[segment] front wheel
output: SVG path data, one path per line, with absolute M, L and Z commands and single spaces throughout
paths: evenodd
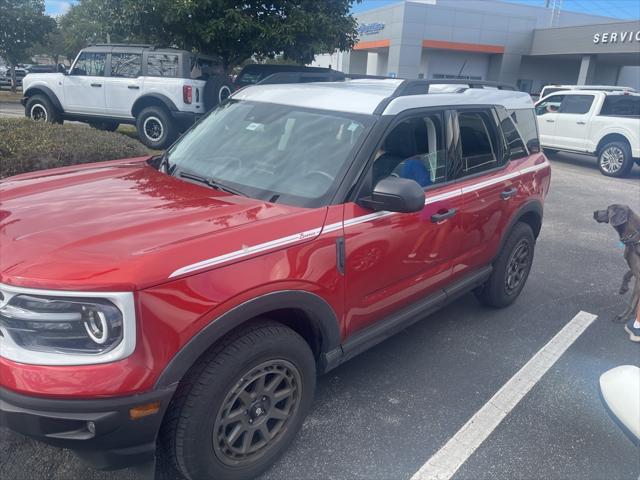
M 531 227 L 526 223 L 518 222 L 513 228 L 504 244 L 503 248 L 495 262 L 493 271 L 487 282 L 474 292 L 482 304 L 498 308 L 503 308 L 514 302 L 521 292 L 526 282 L 532 265 L 535 245 L 535 238 Z
M 30 97 L 27 101 L 25 107 L 25 116 L 31 120 L 49 123 L 62 123 L 62 119 L 60 113 L 55 108 L 49 99 L 43 95 L 38 94 Z
M 136 127 L 140 141 L 149 148 L 160 150 L 165 149 L 170 146 L 177 137 L 177 129 L 168 112 L 164 108 L 157 106 L 150 106 L 142 110 L 136 117 Z
M 634 163 L 629 146 L 628 144 L 621 142 L 610 142 L 601 148 L 598 155 L 598 167 L 603 175 L 613 177 L 624 177 L 629 173 Z
M 171 406 L 162 433 L 163 442 L 176 467 L 188 478 L 197 479 L 238 480 L 254 478 L 269 468 L 288 447 L 299 430 L 312 402 L 315 385 L 315 359 L 305 340 L 292 330 L 278 323 L 258 320 L 250 327 L 231 336 L 219 346 L 204 356 L 182 383 Z

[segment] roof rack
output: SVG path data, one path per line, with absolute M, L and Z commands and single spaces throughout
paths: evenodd
M 273 73 L 257 83 L 261 85 L 276 84 L 304 83 L 313 82 L 327 82 L 344 81 L 347 79 L 388 79 L 392 77 L 360 74 L 351 74 L 333 70 L 328 71 L 313 71 L 309 72 L 305 71 L 297 72 L 281 72 Z
M 149 44 L 141 44 L 119 43 L 94 43 L 96 44 L 91 44 L 88 46 L 93 47 L 91 46 L 107 47 L 125 47 L 144 48 L 148 48 L 155 49 L 156 47 L 155 45 Z

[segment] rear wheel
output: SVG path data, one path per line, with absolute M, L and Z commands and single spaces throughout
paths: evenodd
M 305 340 L 292 330 L 280 324 L 268 321 L 259 321 L 251 327 L 232 335 L 217 348 L 206 354 L 182 383 L 169 411 L 162 433 L 163 442 L 178 469 L 188 478 L 208 478 L 236 480 L 253 478 L 269 468 L 292 442 L 310 407 L 315 386 L 315 359 Z
M 49 123 L 62 123 L 62 119 L 60 113 L 55 108 L 51 102 L 46 96 L 37 94 L 30 97 L 27 101 L 25 107 L 25 116 L 31 120 Z
M 634 163 L 629 146 L 629 145 L 623 142 L 609 142 L 600 149 L 598 156 L 598 167 L 603 175 L 613 177 L 624 177 L 629 173 Z
M 159 150 L 164 149 L 171 145 L 177 137 L 177 129 L 166 109 L 158 106 L 151 106 L 143 109 L 136 117 L 136 128 L 141 142 L 148 147 L 154 149 Z
M 208 79 L 203 90 L 203 99 L 206 112 L 214 108 L 228 98 L 232 92 L 232 87 L 223 77 L 217 76 L 213 76 Z
M 506 307 L 515 301 L 521 292 L 527 280 L 532 264 L 534 254 L 535 238 L 531 228 L 527 223 L 518 222 L 510 232 L 501 252 L 495 262 L 493 271 L 487 283 L 475 291 L 477 297 L 483 304 L 498 308 Z

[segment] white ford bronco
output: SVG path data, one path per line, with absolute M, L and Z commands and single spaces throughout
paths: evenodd
M 86 122 L 98 129 L 113 131 L 122 123 L 135 125 L 141 141 L 150 148 L 162 149 L 167 147 L 202 115 L 230 95 L 232 88 L 217 59 L 192 53 L 184 50 L 165 48 L 156 48 L 150 45 L 114 44 L 100 44 L 86 48 L 79 53 L 68 73 L 47 73 L 26 75 L 23 83 L 25 114 L 27 118 L 55 123 L 70 120 Z
M 634 162 L 640 163 L 640 95 L 628 92 L 610 92 L 594 90 L 573 90 L 554 93 L 543 98 L 536 103 L 536 108 L 541 144 L 547 153 L 553 153 L 557 151 L 564 151 L 597 156 L 598 166 L 603 175 L 615 177 L 625 177 L 630 171 Z

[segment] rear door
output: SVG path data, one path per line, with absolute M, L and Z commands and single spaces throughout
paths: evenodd
M 64 108 L 66 112 L 96 115 L 101 115 L 105 114 L 105 76 L 107 57 L 107 53 L 99 52 L 89 52 L 85 51 L 80 54 L 69 74 L 64 79 Z
M 561 105 L 565 95 L 553 95 L 541 101 L 537 104 L 535 109 L 538 120 L 538 125 L 540 138 L 540 142 L 543 146 L 550 147 L 563 147 L 556 134 L 556 129 L 557 121 Z
M 587 151 L 587 139 L 589 124 L 589 120 L 593 113 L 595 96 L 591 94 L 567 94 L 562 101 L 559 112 L 556 117 L 555 135 L 559 143 L 565 148 L 569 150 L 580 151 Z
M 144 85 L 144 79 L 142 76 L 142 52 L 111 52 L 109 76 L 105 78 L 106 109 L 108 115 L 123 117 L 131 117 L 131 110 L 135 101 L 140 95 Z
M 384 136 L 365 175 L 366 187 L 362 187 L 360 196 L 369 196 L 372 187 L 381 179 L 391 175 L 408 178 L 420 184 L 425 189 L 425 208 L 420 212 L 412 213 L 373 212 L 353 203 L 346 203 L 344 215 L 347 334 L 352 334 L 429 295 L 437 295 L 450 279 L 452 258 L 457 255 L 461 235 L 460 210 L 461 204 L 460 188 L 447 180 L 447 164 L 453 140 L 448 126 L 449 112 L 442 110 L 431 110 L 399 117 Z
M 451 164 L 452 170 L 450 175 L 458 181 L 462 191 L 463 203 L 461 215 L 463 234 L 461 238 L 460 255 L 455 258 L 452 268 L 452 280 L 490 264 L 495 256 L 502 236 L 510 219 L 517 209 L 521 196 L 524 195 L 519 177 L 518 162 L 527 157 L 527 150 L 513 123 L 505 112 L 501 121 L 496 111 L 490 108 L 458 109 L 457 122 L 460 131 L 459 158 Z M 504 123 L 507 135 L 503 135 L 500 123 Z

